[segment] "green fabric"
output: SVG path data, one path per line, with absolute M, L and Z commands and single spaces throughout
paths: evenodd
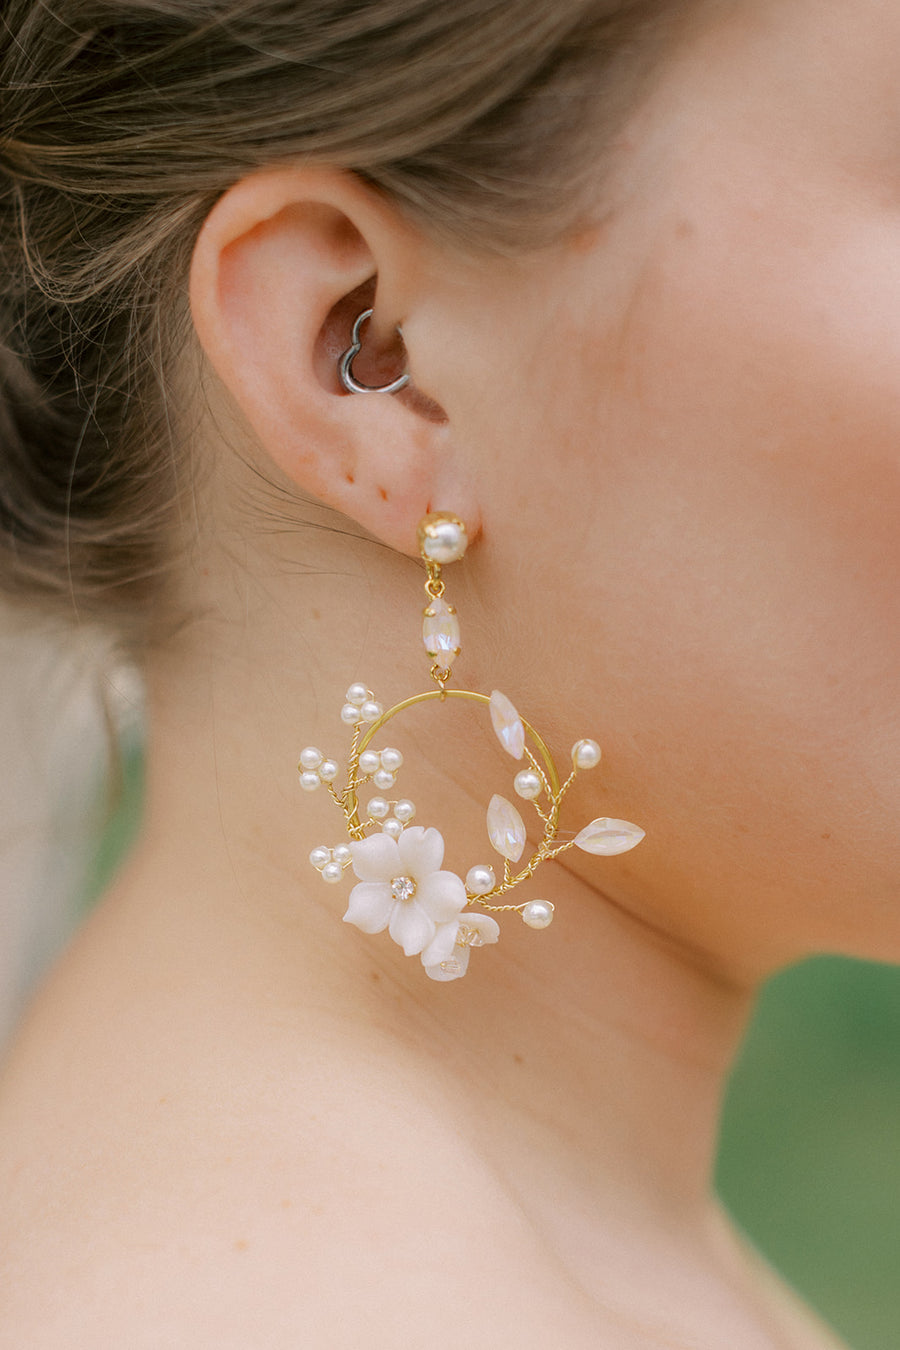
M 857 1350 L 896 1350 L 900 1343 L 900 969 L 835 958 L 818 958 L 777 976 L 765 990 L 732 1080 L 725 1108 L 717 1180 L 720 1194 L 739 1223 L 774 1264 Z

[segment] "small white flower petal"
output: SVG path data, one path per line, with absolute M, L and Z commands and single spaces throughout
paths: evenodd
M 403 866 L 401 870 L 414 876 L 417 881 L 425 878 L 427 874 L 438 871 L 441 867 L 444 851 L 444 841 L 439 831 L 433 827 L 412 826 L 406 828 L 398 843 Z
M 464 883 L 456 874 L 448 871 L 438 871 L 422 877 L 417 883 L 416 901 L 434 922 L 443 924 L 452 921 L 467 904 L 468 899 Z
M 404 872 L 396 842 L 387 835 L 379 833 L 351 843 L 353 871 L 360 880 L 366 882 L 389 882 L 395 876 Z
M 459 921 L 455 919 L 451 922 L 439 924 L 433 939 L 423 951 L 421 955 L 422 964 L 426 967 L 437 965 L 451 957 L 459 930 Z
M 415 900 L 403 902 L 397 902 L 391 915 L 389 927 L 390 935 L 403 949 L 406 956 L 418 955 L 433 939 L 436 929 L 436 925 Z
M 362 882 L 353 887 L 349 897 L 348 908 L 343 917 L 345 922 L 352 923 L 366 933 L 374 934 L 383 931 L 388 925 L 395 902 L 389 884 Z
M 461 917 L 461 923 L 466 927 L 478 933 L 481 940 L 481 945 L 493 944 L 499 940 L 500 926 L 490 915 L 473 913 L 467 913 Z
M 468 948 L 455 947 L 450 957 L 439 963 L 426 965 L 425 970 L 430 979 L 441 982 L 448 982 L 460 978 L 466 974 L 468 966 L 470 953 Z

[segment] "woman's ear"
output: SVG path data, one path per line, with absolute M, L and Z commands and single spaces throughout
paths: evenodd
M 412 553 L 418 520 L 430 509 L 453 509 L 477 527 L 477 512 L 461 460 L 453 454 L 452 431 L 437 404 L 415 385 L 415 352 L 406 352 L 397 329 L 420 301 L 419 237 L 374 191 L 348 173 L 319 167 L 285 167 L 252 174 L 231 188 L 215 205 L 197 238 L 191 270 L 190 295 L 195 328 L 206 355 L 268 456 L 291 481 L 395 548 Z M 376 311 L 362 333 L 364 344 L 352 371 L 364 384 L 385 384 L 409 365 L 411 382 L 401 394 L 348 393 L 337 376 L 340 355 L 350 345 L 354 319 L 369 306 Z

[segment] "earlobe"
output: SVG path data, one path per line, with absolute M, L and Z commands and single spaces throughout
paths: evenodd
M 435 503 L 473 514 L 473 503 L 453 478 L 449 428 L 434 403 L 412 387 L 402 393 L 351 393 L 341 380 L 339 367 L 359 315 L 373 305 L 376 313 L 364 331 L 367 348 L 351 366 L 361 383 L 388 384 L 404 369 L 408 354 L 394 346 L 372 358 L 367 343 L 373 331 L 393 333 L 416 294 L 415 250 L 410 248 L 410 228 L 354 177 L 333 170 L 285 168 L 252 175 L 238 183 L 216 204 L 199 235 L 192 264 L 190 294 L 196 333 L 211 365 L 241 411 L 260 448 L 290 481 L 396 548 L 414 552 L 416 522 Z

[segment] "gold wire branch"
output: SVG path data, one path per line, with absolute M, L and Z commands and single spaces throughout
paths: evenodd
M 503 798 L 487 812 L 492 845 L 503 858 L 502 876 L 498 882 L 492 868 L 483 868 L 495 879 L 492 888 L 482 894 L 465 887 L 467 902 L 491 913 L 518 911 L 533 927 L 546 927 L 554 908 L 546 902 L 492 903 L 535 875 L 539 867 L 577 846 L 589 852 L 613 854 L 635 846 L 644 832 L 626 822 L 598 818 L 570 840 L 559 839 L 558 826 L 563 802 L 579 771 L 592 768 L 600 761 L 599 747 L 592 741 L 579 741 L 573 749 L 572 769 L 562 783 L 551 752 L 541 736 L 502 695 L 448 687 L 453 674 L 449 664 L 434 658 L 429 674 L 437 687 L 408 697 L 384 712 L 361 683 L 351 687 L 341 719 L 353 724 L 345 787 L 339 790 L 329 778 L 336 774 L 336 761 L 329 761 L 326 773 L 321 752 L 310 746 L 301 755 L 301 766 L 313 764 L 300 775 L 304 787 L 311 789 L 324 782 L 344 817 L 349 839 L 361 842 L 380 821 L 383 830 L 393 827 L 396 839 L 415 811 L 411 803 L 407 815 L 381 820 L 382 810 L 360 819 L 359 792 L 370 780 L 377 789 L 379 771 L 360 772 L 360 760 L 378 734 L 397 716 L 422 703 L 455 698 L 489 705 L 500 742 L 516 759 L 525 759 L 538 780 L 527 785 L 516 783 L 516 791 L 532 805 L 542 825 L 542 836 L 527 862 L 517 871 L 500 843 L 521 854 L 528 840 L 523 819 L 512 803 Z M 431 606 L 446 596 L 441 562 L 456 561 L 466 551 L 465 525 L 451 514 L 439 512 L 424 518 L 419 527 L 420 548 L 425 565 L 426 621 L 438 619 L 438 625 L 426 624 L 422 634 L 429 656 L 454 659 L 459 653 L 459 634 L 453 605 L 431 614 Z M 340 880 L 341 871 L 351 865 L 352 857 L 346 844 L 335 848 L 319 847 L 310 858 L 329 881 Z M 403 757 L 395 750 L 396 765 L 383 760 L 382 792 L 387 781 L 392 786 Z M 440 619 L 450 617 L 454 622 L 441 629 Z M 401 804 L 387 801 L 385 812 Z M 512 830 L 512 839 L 499 838 Z M 378 760 L 388 750 L 375 752 Z

